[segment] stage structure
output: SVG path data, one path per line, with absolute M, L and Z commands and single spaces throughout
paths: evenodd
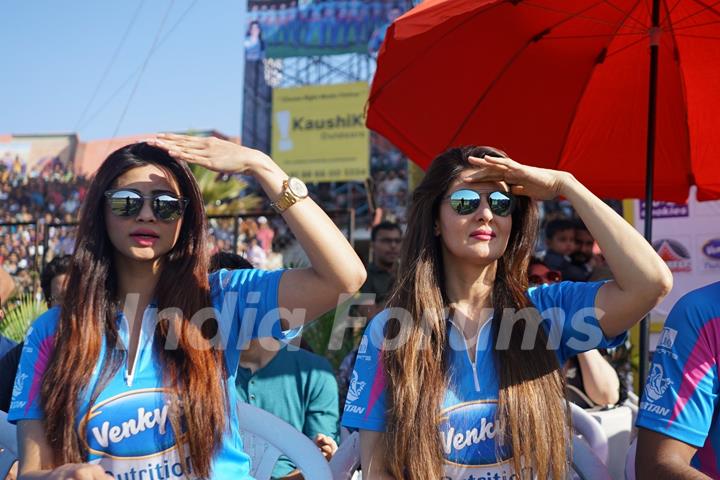
M 324 208 L 348 208 L 357 210 L 359 224 L 369 220 L 376 206 L 383 207 L 384 212 L 400 211 L 400 215 L 390 218 L 403 222 L 407 190 L 407 159 L 388 142 L 364 127 L 364 100 L 357 102 L 361 83 L 370 84 L 376 69 L 376 58 L 389 24 L 414 5 L 412 0 L 248 0 L 244 45 L 245 66 L 242 140 L 245 145 L 268 152 L 286 169 L 311 184 L 310 188 L 328 201 Z M 301 127 L 300 121 L 322 130 L 313 132 Z M 273 99 L 284 102 L 282 106 L 273 105 Z

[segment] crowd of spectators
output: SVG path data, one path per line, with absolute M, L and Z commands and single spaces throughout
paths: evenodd
M 0 249 L 0 266 L 14 278 L 20 293 L 32 291 L 39 292 L 37 271 L 40 269 L 43 258 L 48 261 L 58 253 L 67 253 L 72 251 L 72 228 L 54 228 L 49 225 L 75 222 L 88 185 L 87 179 L 82 176 L 77 176 L 57 157 L 41 163 L 42 167 L 30 168 L 17 156 L 8 159 L 4 156 L 0 163 L 0 235 L 3 239 Z M 46 253 L 44 243 L 45 235 L 49 246 Z
M 285 234 L 288 230 L 281 218 L 275 217 L 268 218 L 262 215 L 257 217 L 241 217 L 211 218 L 209 222 L 209 247 L 211 255 L 220 252 L 235 252 L 241 255 L 257 268 L 266 269 L 282 268 L 287 265 L 283 262 L 283 257 L 279 243 L 275 241 L 278 232 Z
M 76 176 L 71 169 L 56 157 L 41 168 L 29 169 L 17 156 L 11 163 L 0 161 L 0 199 L 4 207 L 0 210 L 0 222 L 32 222 L 39 218 L 43 219 L 47 222 L 73 222 L 76 217 L 88 185 L 87 179 L 83 176 Z
M 382 209 L 384 218 L 400 224 L 406 223 L 406 209 L 408 202 L 408 159 L 388 141 L 373 132 L 371 139 L 371 158 L 370 165 L 375 206 Z

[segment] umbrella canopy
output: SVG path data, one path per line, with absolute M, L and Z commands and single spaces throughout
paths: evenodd
M 659 4 L 659 23 L 653 28 L 651 3 L 643 0 L 427 0 L 397 20 L 388 30 L 369 98 L 367 126 L 385 136 L 418 164 L 425 168 L 435 156 L 453 145 L 478 144 L 499 147 L 521 163 L 570 171 L 599 196 L 609 198 L 645 198 L 649 100 L 650 44 L 657 45 L 657 94 L 654 142 L 654 199 L 684 202 L 691 184 L 697 185 L 698 200 L 720 199 L 720 6 L 701 0 L 662 0 Z

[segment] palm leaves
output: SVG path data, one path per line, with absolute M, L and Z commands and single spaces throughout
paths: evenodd
M 243 192 L 248 189 L 248 184 L 241 180 L 232 176 L 225 176 L 217 173 L 195 164 L 191 164 L 190 167 L 197 181 L 203 197 L 208 215 L 234 214 L 243 213 L 255 209 L 259 206 L 261 201 L 259 197 L 254 194 L 243 195 Z
M 31 323 L 38 317 L 47 310 L 46 304 L 35 298 L 31 292 L 20 297 L 18 302 L 9 307 L 4 319 L 0 323 L 0 334 L 17 342 L 21 341 Z

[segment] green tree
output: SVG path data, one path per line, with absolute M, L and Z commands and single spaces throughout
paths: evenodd
M 13 305 L 8 307 L 8 310 L 5 316 L 0 322 L 0 334 L 1 334 L 17 342 L 21 341 L 31 323 L 38 317 L 47 310 L 46 303 L 33 297 L 32 293 L 29 293 L 17 298 L 15 302 L 10 301 Z
M 212 215 L 231 214 L 240 214 L 257 209 L 261 205 L 261 200 L 256 194 L 241 195 L 249 187 L 247 183 L 233 176 L 227 176 L 217 173 L 195 164 L 191 164 L 190 168 L 198 183 L 205 205 L 208 214 Z

